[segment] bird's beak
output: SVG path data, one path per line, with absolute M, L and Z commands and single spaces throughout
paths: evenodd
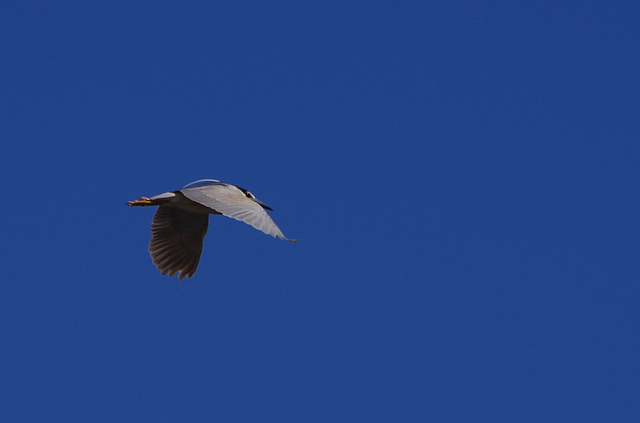
M 259 205 L 265 209 L 272 211 L 274 210 L 271 207 L 264 203 L 260 201 L 256 200 L 255 200 Z

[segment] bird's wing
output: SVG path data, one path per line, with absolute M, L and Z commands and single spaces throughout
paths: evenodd
M 260 204 L 245 195 L 245 193 L 238 188 L 232 185 L 224 183 L 213 183 L 207 185 L 196 187 L 183 189 L 179 191 L 189 199 L 212 209 L 228 217 L 244 222 L 265 233 L 272 236 L 287 240 L 287 239 L 266 212 Z
M 171 276 L 179 272 L 178 278 L 182 280 L 185 276 L 191 278 L 194 274 L 198 265 L 202 250 L 204 238 L 208 228 L 208 214 L 202 213 L 194 213 L 175 207 L 164 206 L 160 205 L 154 216 L 151 227 L 152 238 L 149 245 L 149 251 L 153 262 L 161 273 Z

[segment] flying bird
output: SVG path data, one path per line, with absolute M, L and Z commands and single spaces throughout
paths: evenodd
M 128 202 L 128 206 L 159 206 L 152 220 L 149 250 L 152 261 L 162 274 L 172 276 L 178 273 L 178 280 L 194 275 L 202 253 L 203 241 L 207 231 L 209 214 L 222 215 L 244 222 L 265 233 L 292 242 L 298 241 L 286 238 L 265 210 L 272 210 L 269 206 L 257 200 L 255 196 L 247 190 L 230 184 L 211 179 L 203 179 L 191 183 L 176 191 L 171 191 L 149 198 L 143 197 L 138 200 Z

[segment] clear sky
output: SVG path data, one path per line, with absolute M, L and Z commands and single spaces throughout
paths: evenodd
M 633 422 L 640 416 L 639 210 L 640 8 L 637 2 L 389 1 L 232 1 L 13 2 L 0 5 L 0 95 L 3 249 L 0 291 L 0 420 L 8 422 L 82 421 L 91 422 Z M 273 208 L 272 217 L 286 235 L 300 240 L 296 245 L 274 239 L 230 218 L 212 216 L 198 273 L 182 281 L 159 274 L 146 252 L 153 209 L 126 207 L 126 201 L 165 192 L 204 177 L 244 186 Z

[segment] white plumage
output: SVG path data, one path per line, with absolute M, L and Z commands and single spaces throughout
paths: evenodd
M 161 273 L 172 276 L 179 272 L 178 278 L 182 280 L 185 276 L 190 278 L 194 275 L 201 255 L 203 239 L 207 231 L 209 214 L 220 214 L 244 222 L 269 235 L 293 242 L 297 240 L 288 240 L 265 211 L 273 209 L 257 200 L 253 194 L 242 188 L 215 180 L 206 179 L 193 182 L 180 190 L 163 193 L 150 198 L 143 197 L 139 200 L 127 202 L 131 206 L 160 206 L 154 216 L 151 228 L 152 238 L 149 245 L 149 250 L 153 262 Z

